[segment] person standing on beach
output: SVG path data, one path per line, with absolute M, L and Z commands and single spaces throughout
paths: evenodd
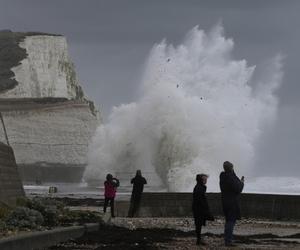
M 136 173 L 135 177 L 131 179 L 131 184 L 133 184 L 132 195 L 131 194 L 130 206 L 128 214 L 128 217 L 134 217 L 139 208 L 142 195 L 144 186 L 147 182 L 145 178 L 142 175 L 141 170 L 137 170 Z
M 244 176 L 240 180 L 235 174 L 232 163 L 226 160 L 223 164 L 224 171 L 220 175 L 220 185 L 222 201 L 223 211 L 225 218 L 224 238 L 225 242 L 225 246 L 235 246 L 232 242 L 233 234 L 234 227 L 237 220 L 241 219 L 240 209 L 239 202 L 239 196 L 243 189 L 244 185 Z
M 110 203 L 111 211 L 111 217 L 115 218 L 114 211 L 114 200 L 116 195 L 117 187 L 119 187 L 120 183 L 118 179 L 113 177 L 113 175 L 111 174 L 107 174 L 106 179 L 106 180 L 104 183 L 104 187 L 105 189 L 104 194 L 105 198 L 104 203 L 104 208 L 103 210 L 105 214 L 107 209 L 108 203 Z
M 198 174 L 196 177 L 196 181 L 197 183 L 193 191 L 193 198 L 192 207 L 195 224 L 196 230 L 196 235 L 197 239 L 196 244 L 199 245 L 206 245 L 206 243 L 202 240 L 201 239 L 201 232 L 202 226 L 206 226 L 206 220 L 214 220 L 214 218 L 211 213 L 208 204 L 206 196 L 206 189 L 207 189 L 206 185 L 208 177 L 208 175 L 204 174 Z

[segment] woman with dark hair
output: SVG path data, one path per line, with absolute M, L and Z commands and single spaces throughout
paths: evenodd
M 197 245 L 206 245 L 206 243 L 202 240 L 201 239 L 201 232 L 202 226 L 206 226 L 206 220 L 214 220 L 214 218 L 211 213 L 208 204 L 206 196 L 206 185 L 208 177 L 208 175 L 204 174 L 198 174 L 196 177 L 197 184 L 194 188 L 193 193 L 193 200 L 192 207 L 195 224 L 196 229 Z
M 105 214 L 107 209 L 108 203 L 110 203 L 111 209 L 111 216 L 114 217 L 115 217 L 114 212 L 114 201 L 116 194 L 117 188 L 120 184 L 119 180 L 116 178 L 114 178 L 112 174 L 108 174 L 107 173 L 106 180 L 104 183 L 105 190 L 104 194 L 105 198 L 104 203 L 104 208 L 103 210 Z

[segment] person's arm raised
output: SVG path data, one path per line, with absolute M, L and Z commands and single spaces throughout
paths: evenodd
M 115 179 L 116 183 L 114 185 L 115 187 L 119 187 L 120 183 L 118 179 L 117 178 L 113 178 L 114 181 Z

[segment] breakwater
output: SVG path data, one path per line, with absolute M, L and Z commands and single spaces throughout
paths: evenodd
M 257 218 L 275 220 L 293 220 L 300 221 L 300 195 L 287 195 L 265 194 L 249 194 L 245 193 L 240 196 L 241 209 L 243 218 Z M 192 216 L 191 203 L 192 205 L 192 193 L 144 193 L 141 203 L 141 207 L 139 213 L 139 217 L 188 217 Z M 221 194 L 219 193 L 208 193 L 207 196 L 211 210 L 214 215 L 222 215 Z M 127 216 L 129 205 L 129 201 L 117 201 L 116 208 L 117 212 L 117 216 Z

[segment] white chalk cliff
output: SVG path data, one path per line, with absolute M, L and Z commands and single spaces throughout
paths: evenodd
M 67 48 L 67 43 L 65 37 L 61 36 L 38 35 L 36 36 L 32 36 L 26 37 L 19 45 L 20 47 L 25 49 L 27 53 L 27 57 L 21 61 L 21 64 L 11 69 L 15 73 L 15 78 L 19 84 L 14 88 L 1 95 L 1 98 L 32 98 L 55 97 L 64 97 L 70 99 L 74 99 L 77 97 L 76 93 L 79 86 L 75 73 L 73 63 L 70 61 Z
M 25 58 L 9 69 L 14 73 L 14 77 L 8 80 L 17 80 L 14 84 L 0 92 L 0 107 L 6 127 L 9 142 L 14 149 L 17 163 L 22 169 L 21 173 L 25 179 L 30 180 L 48 178 L 42 172 L 49 166 L 53 169 L 63 168 L 69 170 L 65 172 L 66 178 L 79 168 L 83 168 L 87 163 L 87 151 L 90 140 L 100 122 L 99 112 L 94 107 L 93 103 L 87 99 L 76 77 L 74 66 L 69 57 L 68 52 L 66 38 L 62 36 L 52 35 L 28 35 L 21 33 L 23 37 L 19 41 L 19 48 L 27 50 Z M 0 132 L 2 142 L 6 140 L 2 128 Z M 76 180 L 80 180 L 80 175 L 77 174 Z M 55 173 L 54 177 L 50 180 L 55 182 Z M 64 180 L 59 175 L 60 181 Z M 0 37 L 0 48 L 1 46 L 1 35 Z

